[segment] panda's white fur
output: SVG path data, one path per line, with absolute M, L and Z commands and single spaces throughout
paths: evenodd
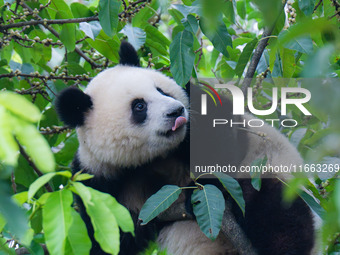
M 143 187 L 139 185 L 149 185 L 147 177 L 138 174 L 133 170 L 144 170 L 156 175 L 168 178 L 167 183 L 183 186 L 188 185 L 190 181 L 187 165 L 182 162 L 176 163 L 177 155 L 172 154 L 183 142 L 187 134 L 186 124 L 168 136 L 159 135 L 170 131 L 174 125 L 174 121 L 166 117 L 167 113 L 179 107 L 184 107 L 183 117 L 189 119 L 189 103 L 187 93 L 171 79 L 154 70 L 121 65 L 105 70 L 94 78 L 83 93 L 79 91 L 73 91 L 62 93 L 57 104 L 57 110 L 63 120 L 77 127 L 79 147 L 74 163 L 74 171 L 82 170 L 95 175 L 94 179 L 88 180 L 86 184 L 114 196 L 136 216 L 147 198 L 152 195 L 150 186 Z M 214 243 L 202 233 L 195 221 L 179 221 L 167 225 L 160 230 L 157 241 L 162 248 L 167 249 L 168 254 L 179 255 L 210 255 L 237 254 L 230 243 L 221 233 Z M 287 165 L 287 158 L 292 165 L 299 165 L 303 162 L 297 151 L 282 134 L 275 129 L 266 124 L 260 129 L 250 128 L 246 134 L 248 141 L 247 152 L 239 165 L 250 165 L 253 160 L 267 155 L 269 163 L 274 166 Z M 133 123 L 132 119 L 131 102 L 137 98 L 144 98 L 148 105 L 147 117 L 143 123 Z M 312 245 L 311 237 L 314 233 L 303 233 L 308 247 L 304 247 L 304 255 L 311 249 L 308 244 Z M 84 219 L 90 232 L 91 225 L 84 208 L 80 207 Z M 92 240 L 94 245 L 92 254 L 105 254 L 100 252 L 100 247 L 95 245 L 92 232 Z M 131 238 L 131 243 L 125 243 L 125 254 L 133 254 L 128 250 L 133 246 Z M 309 215 L 308 209 L 300 202 L 297 206 L 305 213 Z M 245 114 L 244 119 L 254 119 L 253 115 Z M 122 178 L 120 172 L 126 170 L 130 171 Z M 76 121 L 72 121 L 78 114 L 83 115 Z M 266 249 L 267 242 L 263 242 L 261 247 Z M 72 113 L 68 113 L 68 107 L 74 108 Z M 305 216 L 306 220 L 308 225 L 310 215 Z M 159 92 L 157 88 L 161 89 L 166 95 Z M 265 137 L 258 135 L 259 130 Z M 74 94 L 76 103 L 72 102 Z M 136 174 L 136 178 L 128 174 Z M 289 221 L 285 214 L 285 222 Z
M 116 66 L 116 67 L 105 70 L 93 79 L 87 87 L 85 93 L 91 97 L 95 111 L 91 111 L 87 114 L 85 124 L 77 129 L 79 144 L 79 156 L 83 167 L 90 169 L 95 174 L 115 174 L 112 167 L 122 167 L 137 166 L 145 163 L 163 154 L 174 148 L 184 139 L 186 128 L 184 127 L 174 136 L 170 138 L 158 136 L 156 132 L 163 131 L 167 131 L 172 128 L 172 123 L 168 122 L 164 115 L 170 109 L 179 106 L 184 106 L 185 110 L 184 116 L 188 118 L 188 99 L 183 89 L 179 86 L 171 79 L 154 70 L 125 66 Z M 131 124 L 131 108 L 130 104 L 133 99 L 138 97 L 145 98 L 148 102 L 148 116 L 147 123 L 139 126 Z M 164 96 L 156 90 L 157 86 L 172 96 L 170 97 Z

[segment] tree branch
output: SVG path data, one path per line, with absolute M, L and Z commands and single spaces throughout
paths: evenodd
M 264 32 L 261 39 L 259 41 L 247 70 L 244 81 L 243 80 L 242 86 L 242 90 L 245 95 L 246 95 L 247 88 L 250 86 L 253 77 L 261 57 L 273 31 L 280 16 L 285 7 L 287 0 L 285 0 L 285 1 L 282 6 L 282 8 L 276 20 L 273 25 L 269 28 L 267 27 Z
M 81 18 L 65 19 L 45 20 L 40 19 L 36 20 L 30 20 L 30 21 L 14 23 L 15 24 L 0 25 L 0 31 L 6 30 L 12 28 L 27 26 L 40 25 L 62 24 L 73 23 L 77 23 L 93 21 L 97 21 L 99 20 L 98 16 L 92 16 L 90 17 Z
M 50 75 L 46 76 L 34 73 L 27 74 L 11 72 L 12 73 L 2 74 L 0 75 L 0 79 L 3 78 L 11 78 L 21 76 L 19 77 L 32 78 L 36 78 L 44 80 L 51 80 L 55 79 L 58 80 L 58 79 L 67 81 L 72 80 L 78 81 L 76 80 L 83 81 L 89 81 L 91 80 L 89 76 L 88 78 L 83 75 L 68 76 L 62 75 L 63 76 L 58 76 Z
M 226 237 L 230 240 L 235 249 L 237 250 L 240 255 L 257 255 L 257 253 L 244 233 L 240 226 L 236 221 L 235 217 L 231 211 L 231 204 L 230 200 L 226 200 L 226 207 L 223 218 L 222 222 L 222 226 L 221 230 Z

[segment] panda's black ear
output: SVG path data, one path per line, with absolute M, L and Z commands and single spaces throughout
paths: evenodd
M 120 64 L 124 65 L 135 66 L 139 67 L 140 65 L 140 63 L 137 52 L 136 51 L 132 45 L 126 41 L 122 41 L 120 47 L 119 55 L 120 57 Z
M 56 100 L 56 110 L 58 114 L 60 119 L 67 125 L 71 127 L 74 127 L 83 125 L 85 120 L 85 114 L 88 110 L 92 108 L 92 101 L 89 95 L 86 94 L 81 90 L 77 88 L 71 88 L 73 87 L 62 90 Z

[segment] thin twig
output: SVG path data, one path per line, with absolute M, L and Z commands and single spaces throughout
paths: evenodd
M 338 15 L 340 15 L 340 11 L 338 12 L 337 12 L 333 15 L 328 18 L 329 20 L 337 16 Z
M 319 0 L 318 4 L 314 7 L 313 11 L 314 13 L 323 2 L 323 0 Z
M 196 66 L 196 71 L 201 60 L 203 53 L 203 41 L 201 37 L 201 40 L 200 45 L 201 45 L 199 49 L 195 51 L 195 54 L 199 52 L 199 56 Z
M 287 2 L 287 0 L 284 1 L 282 8 L 276 20 L 272 26 L 271 27 L 267 27 L 264 32 L 261 39 L 259 41 L 249 65 L 246 73 L 245 78 L 242 84 L 242 90 L 245 95 L 247 90 L 247 89 L 250 85 L 261 57 L 266 46 L 275 27 L 278 20 L 281 15 L 282 11 L 284 11 L 284 8 Z
M 43 175 L 43 174 L 38 168 L 25 151 L 19 143 L 20 154 L 25 158 L 28 163 L 33 169 L 37 174 L 39 177 Z M 45 187 L 48 192 L 53 192 L 53 190 L 49 183 L 47 183 L 46 182 Z

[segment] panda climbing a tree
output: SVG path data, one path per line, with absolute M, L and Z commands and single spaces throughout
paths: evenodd
M 145 249 L 151 240 L 155 240 L 167 253 L 176 255 L 237 254 L 236 249 L 223 233 L 206 227 L 200 220 L 204 217 L 204 208 L 224 207 L 226 199 L 237 222 L 259 255 L 311 255 L 314 244 L 314 232 L 312 212 L 302 199 L 298 198 L 290 205 L 285 205 L 282 200 L 282 175 L 277 178 L 262 178 L 260 190 L 255 189 L 250 178 L 234 179 L 225 175 L 218 175 L 216 179 L 192 178 L 190 174 L 190 126 L 200 108 L 195 103 L 189 104 L 189 94 L 193 95 L 200 92 L 199 86 L 188 86 L 184 89 L 169 78 L 157 71 L 140 67 L 137 53 L 129 43 L 122 42 L 120 50 L 120 65 L 107 69 L 96 76 L 84 91 L 76 88 L 69 88 L 61 92 L 57 100 L 56 106 L 60 117 L 66 124 L 77 129 L 79 148 L 74 158 L 73 165 L 74 172 L 82 171 L 94 175 L 94 178 L 84 181 L 84 184 L 114 197 L 130 211 L 135 225 L 135 235 L 121 232 L 120 254 L 124 255 L 137 254 Z M 298 153 L 285 137 L 272 127 L 265 125 L 261 130 L 271 142 L 265 140 L 247 129 L 239 129 L 232 127 L 214 130 L 220 138 L 218 147 L 223 147 L 223 160 L 237 166 L 248 165 L 255 160 L 266 158 L 273 165 L 281 164 L 287 160 L 295 164 L 302 164 L 302 160 Z M 159 212 L 166 209 L 171 204 L 168 199 L 168 206 L 159 203 L 160 208 L 154 210 L 155 202 L 151 196 L 162 193 L 170 195 L 174 206 L 184 202 L 186 209 L 186 213 L 194 218 L 181 221 L 161 221 L 156 217 Z M 105 254 L 105 247 L 101 247 L 94 228 L 82 202 L 78 199 L 80 210 L 92 240 L 91 254 Z M 223 107 L 209 107 L 213 115 L 221 113 L 232 118 L 232 104 L 227 97 L 222 96 Z M 229 188 L 230 183 L 240 187 L 243 197 L 236 200 Z M 216 218 L 209 219 L 220 225 L 224 210 L 219 210 Z M 210 197 L 202 199 L 203 194 L 215 194 L 214 200 Z M 202 137 L 202 149 L 209 139 Z M 236 119 L 250 118 L 249 114 Z M 151 210 L 156 215 L 150 216 Z

